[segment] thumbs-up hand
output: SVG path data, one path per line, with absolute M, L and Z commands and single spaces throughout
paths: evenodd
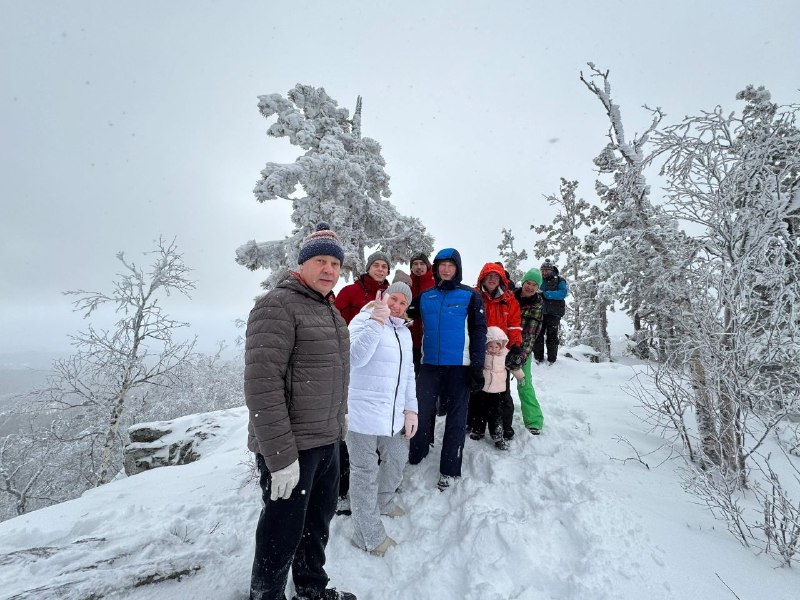
M 382 296 L 382 292 L 379 290 L 376 295 L 376 297 L 370 318 L 378 322 L 383 325 L 388 317 L 390 316 L 390 310 L 385 300 Z

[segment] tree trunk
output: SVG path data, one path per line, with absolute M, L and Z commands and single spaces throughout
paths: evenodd
M 709 391 L 705 368 L 702 362 L 702 357 L 699 350 L 693 350 L 690 360 L 690 370 L 692 378 L 692 383 L 695 393 L 695 407 L 697 415 L 697 422 L 702 444 L 702 461 L 704 466 L 708 466 L 707 460 L 720 467 L 722 463 L 718 445 L 718 438 L 715 426 L 714 411 L 713 403 Z
M 119 430 L 122 415 L 128 390 L 126 382 L 123 386 L 112 409 L 109 425 L 102 453 L 100 469 L 98 474 L 96 486 L 106 484 L 112 457 L 115 441 Z

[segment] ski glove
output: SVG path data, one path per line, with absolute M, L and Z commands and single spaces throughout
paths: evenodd
M 404 420 L 405 438 L 410 440 L 418 430 L 418 417 L 417 413 L 411 412 L 406 412 Z
M 382 297 L 382 292 L 379 290 L 376 295 L 370 318 L 378 322 L 382 325 L 385 324 L 386 319 L 390 316 L 390 310 L 386 302 Z
M 273 501 L 280 499 L 289 499 L 293 490 L 298 484 L 300 472 L 298 459 L 290 464 L 290 465 L 271 474 L 271 483 L 270 500 Z
M 506 357 L 505 364 L 508 369 L 513 371 L 521 368 L 524 363 L 524 356 L 522 351 L 519 345 L 515 345 L 510 348 L 508 353 Z

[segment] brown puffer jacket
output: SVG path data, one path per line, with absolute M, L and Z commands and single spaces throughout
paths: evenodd
M 333 294 L 326 298 L 307 287 L 294 275 L 290 275 L 273 290 L 257 301 L 249 316 L 246 337 L 244 387 L 246 403 L 249 410 L 248 447 L 252 451 L 262 454 L 270 471 L 274 472 L 287 466 L 298 458 L 298 451 L 326 445 L 343 439 L 349 377 L 349 332 L 344 320 L 331 302 Z

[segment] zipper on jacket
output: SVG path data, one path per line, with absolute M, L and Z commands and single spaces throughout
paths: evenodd
M 398 395 L 401 378 L 403 359 L 402 347 L 396 327 L 392 323 L 393 327 L 393 331 L 398 343 L 398 347 L 400 354 L 400 367 L 398 371 L 397 381 L 396 386 L 393 405 L 392 412 L 391 430 L 391 435 L 394 436 L 394 426 L 396 409 L 397 395 Z

